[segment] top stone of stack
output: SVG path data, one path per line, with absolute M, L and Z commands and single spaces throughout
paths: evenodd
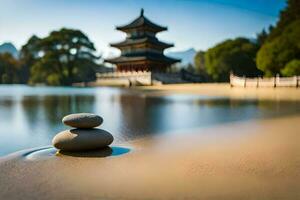
M 75 113 L 77 114 L 72 114 L 65 116 L 62 120 L 62 121 L 65 125 L 77 128 L 85 128 L 83 129 L 93 128 L 99 126 L 103 123 L 103 118 L 97 115 L 90 113 Z

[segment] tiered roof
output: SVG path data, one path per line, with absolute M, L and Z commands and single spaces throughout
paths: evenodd
M 167 28 L 156 24 L 152 22 L 144 16 L 143 8 L 139 17 L 128 24 L 123 26 L 117 26 L 116 30 L 120 30 L 126 32 L 128 36 L 125 41 L 120 42 L 111 44 L 112 47 L 120 48 L 122 52 L 124 50 L 128 47 L 128 49 L 133 49 L 125 54 L 123 54 L 119 57 L 110 59 L 106 59 L 105 61 L 115 64 L 128 64 L 130 65 L 138 61 L 143 61 L 152 62 L 164 64 L 169 65 L 180 61 L 181 60 L 168 57 L 163 54 L 163 49 L 169 48 L 174 46 L 171 44 L 159 41 L 154 35 L 158 32 L 167 30 Z M 149 45 L 145 49 L 139 44 L 145 44 Z M 139 51 L 135 51 L 135 49 L 139 49 Z
M 147 53 L 145 54 L 136 55 L 130 56 L 121 56 L 116 58 L 108 59 L 106 61 L 114 64 L 121 63 L 134 62 L 138 61 L 142 61 L 147 60 L 157 62 L 164 62 L 170 64 L 171 64 L 181 61 L 178 59 L 176 59 L 168 57 L 162 54 L 152 53 Z
M 134 38 L 126 39 L 126 40 L 121 42 L 109 44 L 113 47 L 118 47 L 116 48 L 127 46 L 139 44 L 146 43 L 150 43 L 159 46 L 163 48 L 167 48 L 175 46 L 172 44 L 167 43 L 159 41 L 157 38 L 153 37 L 144 37 L 140 38 Z
M 152 22 L 144 16 L 144 11 L 142 8 L 140 16 L 136 19 L 134 20 L 130 23 L 126 25 L 121 26 L 117 26 L 116 29 L 121 31 L 125 31 L 126 32 L 127 30 L 139 28 L 143 27 L 147 27 L 155 31 L 156 32 L 164 31 L 167 30 L 167 27 L 161 26 L 156 24 Z

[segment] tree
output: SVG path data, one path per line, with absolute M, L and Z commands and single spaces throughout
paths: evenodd
M 286 75 L 290 73 L 283 73 L 282 69 L 290 62 L 295 59 L 300 59 L 300 20 L 297 20 L 287 26 L 280 35 L 275 38 L 271 40 L 267 40 L 266 42 L 257 53 L 257 62 L 258 68 L 264 72 L 268 76 L 273 76 L 279 73 Z
M 300 74 L 300 61 L 299 59 L 295 59 L 286 64 L 284 68 L 281 70 L 281 74 L 285 76 L 292 76 L 296 75 L 299 76 Z
M 39 59 L 38 52 L 39 54 L 39 50 L 38 45 L 41 40 L 41 39 L 34 35 L 33 35 L 21 49 L 20 56 L 21 67 L 22 75 L 20 78 L 21 78 L 21 83 L 28 83 L 29 78 L 30 74 L 31 66 Z
M 191 73 L 194 73 L 195 71 L 195 67 L 190 63 L 189 62 L 186 66 L 186 70 Z
M 78 30 L 69 29 L 63 28 L 63 29 L 51 32 L 49 36 L 41 39 L 31 40 L 24 47 L 24 54 L 28 49 L 27 57 L 29 61 L 33 61 L 30 71 L 30 78 L 29 82 L 32 84 L 39 83 L 44 83 L 50 85 L 70 85 L 75 82 L 83 82 L 95 80 L 95 70 L 98 66 L 95 61 L 99 58 L 94 55 L 95 49 L 93 44 L 85 34 Z
M 195 56 L 194 59 L 194 63 L 196 71 L 196 72 L 201 73 L 199 72 L 205 71 L 205 52 L 203 51 L 198 51 Z
M 285 9 L 281 11 L 279 20 L 277 23 L 275 27 L 270 30 L 270 34 L 267 40 L 270 41 L 281 35 L 281 34 L 285 28 L 287 26 L 295 21 L 300 19 L 300 0 L 287 0 L 287 5 Z
M 8 53 L 3 53 L 5 54 L 0 54 L 0 83 L 5 84 L 19 83 L 19 75 L 20 77 L 19 68 L 19 63 L 12 55 Z
M 280 18 L 275 27 L 270 29 L 270 33 L 264 43 L 260 49 L 257 54 L 257 64 L 258 68 L 264 72 L 266 76 L 273 76 L 279 74 L 286 76 L 291 75 L 296 75 L 297 73 L 296 60 L 300 60 L 300 0 L 287 0 L 287 6 L 282 12 L 281 10 Z
M 258 32 L 256 39 L 257 37 L 257 43 L 260 45 L 258 46 L 262 46 L 266 40 L 268 36 L 268 34 L 265 30 L 264 28 L 259 34 Z
M 197 75 L 199 75 L 204 82 L 208 82 L 211 81 L 211 77 L 210 76 L 207 72 L 205 61 L 205 52 L 203 51 L 198 51 L 195 56 L 194 59 L 195 71 Z
M 253 43 L 249 40 L 245 38 L 239 38 L 232 40 L 227 40 L 219 44 L 214 47 L 209 49 L 205 54 L 205 64 L 207 73 L 211 76 L 214 81 L 229 81 L 229 75 L 231 71 L 235 74 L 241 76 L 250 76 L 250 77 L 258 75 L 262 73 L 256 68 L 255 60 L 255 56 L 258 49 L 258 45 Z

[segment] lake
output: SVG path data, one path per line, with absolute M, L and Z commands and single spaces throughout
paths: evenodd
M 0 156 L 22 149 L 46 145 L 50 145 L 52 139 L 56 133 L 68 128 L 61 123 L 62 117 L 70 113 L 85 112 L 95 113 L 105 118 L 102 127 L 110 132 L 114 135 L 117 142 L 129 140 L 144 136 L 148 136 L 162 134 L 170 134 L 190 129 L 194 129 L 216 125 L 222 123 L 261 118 L 269 118 L 300 113 L 300 102 L 295 101 L 291 102 L 283 101 L 262 101 L 253 99 L 245 100 L 240 100 L 223 97 L 216 97 L 197 95 L 178 94 L 166 95 L 155 95 L 155 92 L 133 90 L 118 88 L 85 88 L 63 87 L 33 87 L 22 85 L 0 85 Z

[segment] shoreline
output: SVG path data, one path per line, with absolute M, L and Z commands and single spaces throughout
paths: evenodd
M 262 88 L 250 87 L 246 88 L 240 87 L 230 87 L 230 83 L 196 83 L 192 84 L 188 83 L 186 84 L 171 84 L 152 86 L 143 86 L 133 87 L 133 89 L 138 90 L 150 91 L 153 93 L 162 95 L 167 94 L 173 93 L 182 94 L 189 94 L 202 95 L 215 96 L 226 97 L 238 99 L 247 99 L 251 98 L 263 100 L 287 100 L 296 101 L 300 100 L 300 87 L 296 88 L 295 87 L 273 88 Z
M 130 152 L 118 156 L 96 157 L 88 156 L 84 157 L 78 156 L 58 156 L 50 155 L 45 159 L 29 160 L 17 153 L 8 157 L 0 162 L 0 197 L 4 199 L 12 198 L 47 199 L 85 198 L 94 199 L 214 199 L 300 199 L 299 185 L 300 179 L 300 136 L 298 132 L 299 128 L 300 115 L 287 117 L 231 123 L 193 131 L 194 132 L 154 138 L 147 138 L 131 141 L 123 145 L 130 148 Z
M 205 95 L 210 96 L 227 97 L 237 99 L 246 99 L 253 98 L 251 99 L 272 100 L 289 100 L 296 101 L 300 100 L 300 87 L 297 88 L 293 87 L 283 87 L 277 88 L 267 87 L 263 88 L 249 87 L 245 88 L 241 87 L 230 87 L 230 83 L 187 83 L 185 84 L 167 84 L 163 85 L 141 86 L 125 87 L 107 86 L 85 87 L 63 86 L 41 86 L 47 88 L 78 88 L 84 88 L 88 89 L 93 88 L 119 88 L 139 92 L 146 92 L 142 95 L 157 95 L 180 94 Z M 15 85 L 20 86 L 26 86 L 30 88 L 39 88 L 25 84 L 10 84 L 5 86 L 11 86 Z

